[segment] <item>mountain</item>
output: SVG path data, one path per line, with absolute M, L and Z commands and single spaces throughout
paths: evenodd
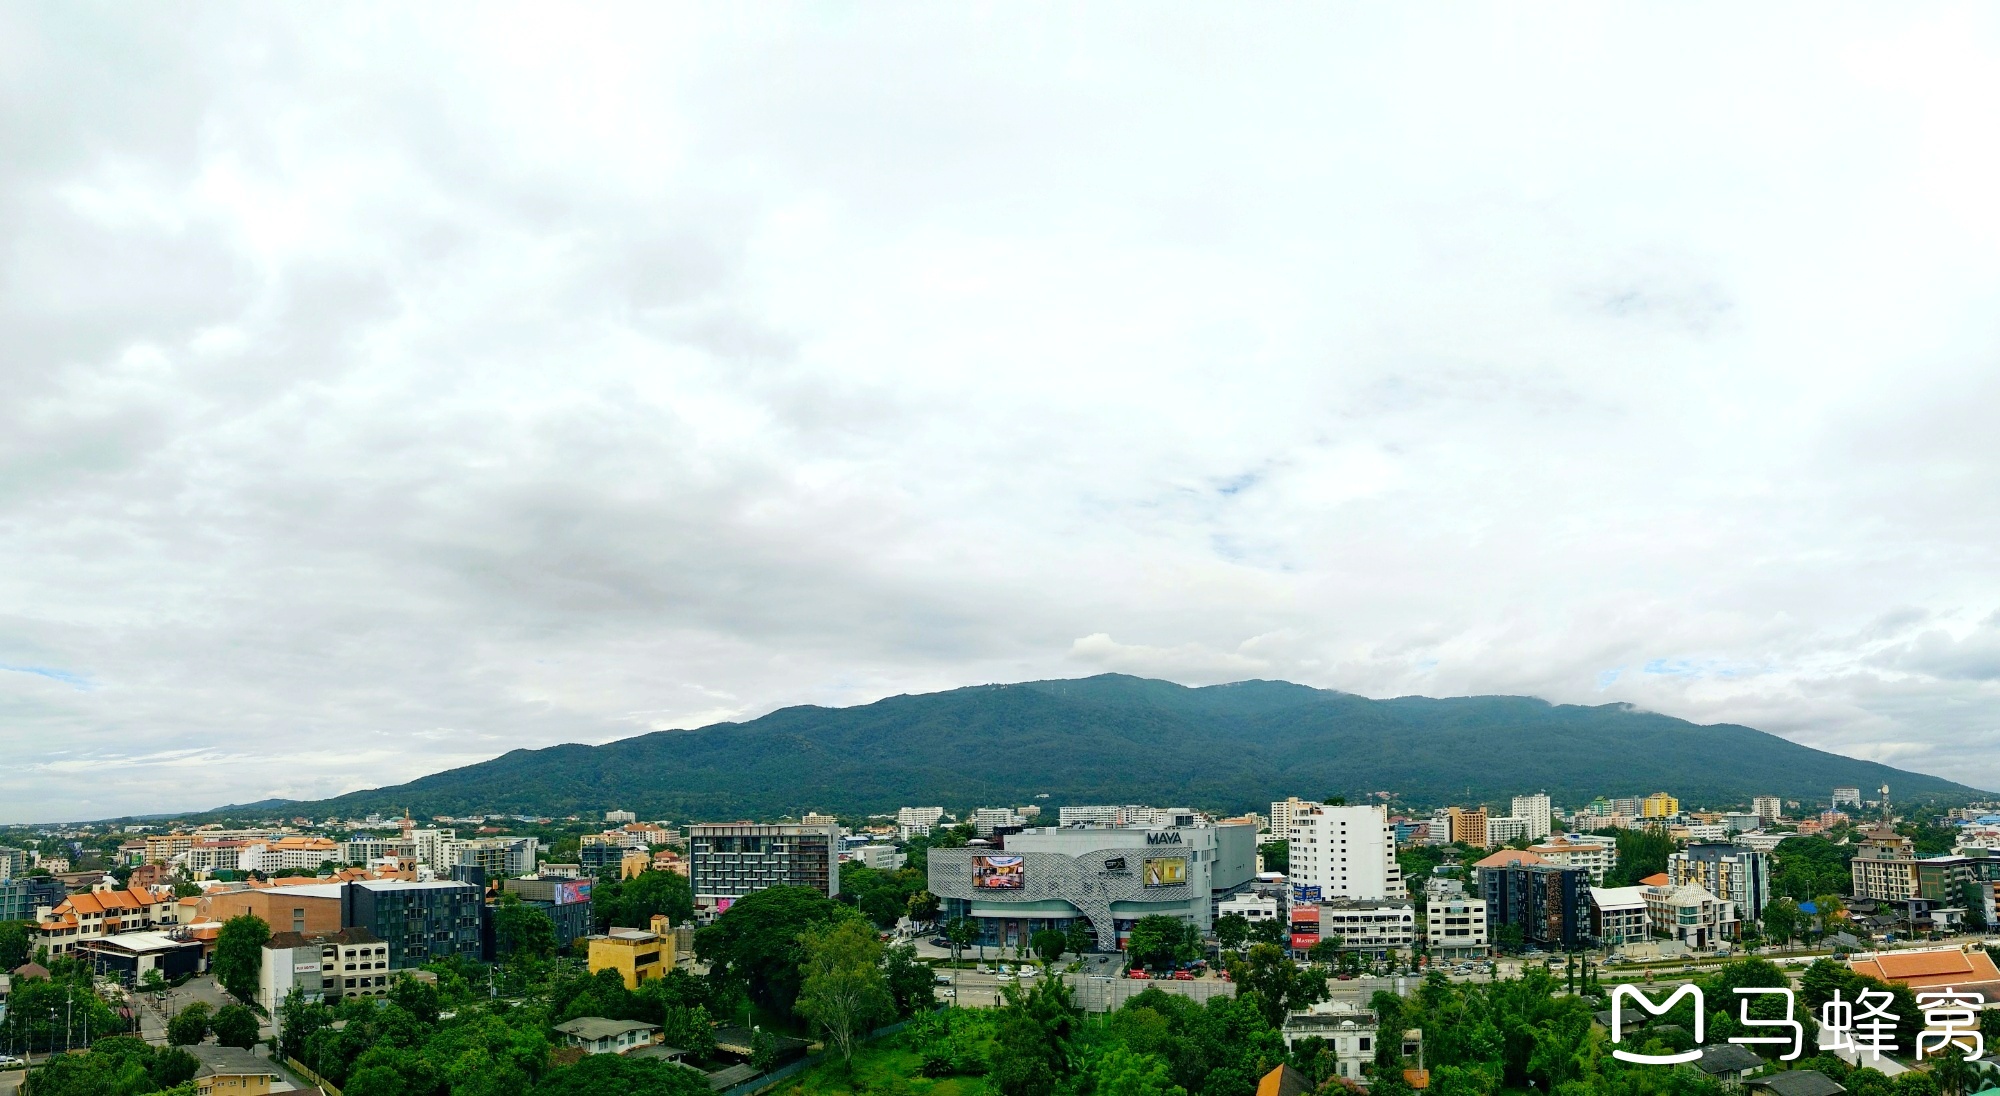
M 1560 805 L 1665 789 L 1693 805 L 1745 804 L 1756 794 L 1824 802 L 1832 786 L 1889 787 L 1896 802 L 1968 800 L 1981 792 L 1945 780 L 1812 749 L 1736 724 L 1700 725 L 1623 705 L 1575 706 L 1509 696 L 1373 699 L 1277 681 L 1251 681 L 1197 688 L 1115 674 L 898 696 L 852 708 L 791 707 L 748 722 L 652 733 L 595 747 L 572 744 L 522 751 L 402 784 L 296 806 L 301 814 L 411 811 L 419 815 L 494 812 L 560 815 L 622 807 L 652 818 L 727 819 L 823 811 L 849 815 L 891 811 L 902 805 L 1146 803 L 1230 811 L 1264 809 L 1274 799 L 1395 791 L 1409 804 L 1501 802 L 1516 794 L 1547 790 Z

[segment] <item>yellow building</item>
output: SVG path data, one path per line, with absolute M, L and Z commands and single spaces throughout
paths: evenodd
M 675 939 L 671 933 L 612 927 L 607 934 L 589 937 L 588 962 L 591 974 L 606 969 L 618 971 L 627 989 L 635 990 L 644 982 L 660 979 L 674 967 L 676 959 Z
M 265 1096 L 272 1091 L 280 1076 L 270 1064 L 254 1052 L 232 1047 L 198 1045 L 182 1048 L 195 1057 L 200 1065 L 194 1079 L 197 1096 Z
M 620 877 L 624 880 L 634 879 L 651 867 L 652 859 L 649 853 L 642 850 L 632 852 L 628 852 L 622 857 L 620 867 Z
M 1664 791 L 1660 791 L 1646 797 L 1641 804 L 1641 818 L 1666 818 L 1680 814 L 1680 806 L 1678 800 Z

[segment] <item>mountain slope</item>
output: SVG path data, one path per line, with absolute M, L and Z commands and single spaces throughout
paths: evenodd
M 1692 804 L 1736 805 L 1762 793 L 1823 802 L 1832 786 L 1890 787 L 1896 801 L 1971 798 L 1977 791 L 1940 779 L 1806 748 L 1774 735 L 1735 725 L 1703 726 L 1622 706 L 1572 707 L 1524 697 L 1402 698 L 1380 701 L 1283 682 L 1251 681 L 1200 688 L 1116 675 L 905 695 L 853 708 L 790 707 L 749 722 L 649 734 L 593 747 L 572 744 L 518 752 L 395 787 L 352 793 L 302 809 L 348 813 L 372 809 L 452 814 L 484 811 L 559 814 L 623 807 L 661 818 L 771 817 L 813 809 L 841 813 L 881 812 L 913 804 L 1002 805 L 1047 793 L 1046 803 L 1148 802 L 1230 810 L 1261 809 L 1275 798 L 1394 791 L 1414 805 L 1490 801 L 1544 789 L 1562 804 L 1666 789 Z

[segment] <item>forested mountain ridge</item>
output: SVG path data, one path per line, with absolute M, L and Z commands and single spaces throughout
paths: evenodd
M 1970 799 L 1978 791 L 1946 780 L 1812 749 L 1748 727 L 1696 724 L 1622 705 L 1576 706 L 1508 696 L 1373 699 L 1277 681 L 1249 681 L 1197 688 L 1119 674 L 900 695 L 851 708 L 790 707 L 750 721 L 646 734 L 593 747 L 573 744 L 521 751 L 402 784 L 298 806 L 305 813 L 386 811 L 449 815 L 483 811 L 556 815 L 624 807 L 658 819 L 769 817 L 815 810 L 852 815 L 888 811 L 904 805 L 1147 803 L 1235 811 L 1264 808 L 1275 798 L 1392 791 L 1408 804 L 1503 802 L 1512 795 L 1545 790 L 1561 805 L 1667 789 L 1690 805 L 1746 804 L 1754 794 L 1823 802 L 1833 786 L 1890 787 L 1897 802 Z

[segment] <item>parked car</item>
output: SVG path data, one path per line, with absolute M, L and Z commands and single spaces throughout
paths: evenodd
M 1191 971 L 1185 970 L 1176 970 L 1172 976 L 1173 980 L 1182 981 L 1189 981 L 1196 980 L 1194 975 Z
M 929 942 L 934 946 L 947 949 L 951 947 L 951 941 L 941 936 L 932 938 Z
M 1134 969 L 1127 972 L 1127 978 L 1135 980 L 1149 980 L 1152 978 L 1151 974 L 1142 969 Z
M 23 1064 L 23 1060 L 9 1055 L 0 1054 L 0 1067 L 10 1067 Z

